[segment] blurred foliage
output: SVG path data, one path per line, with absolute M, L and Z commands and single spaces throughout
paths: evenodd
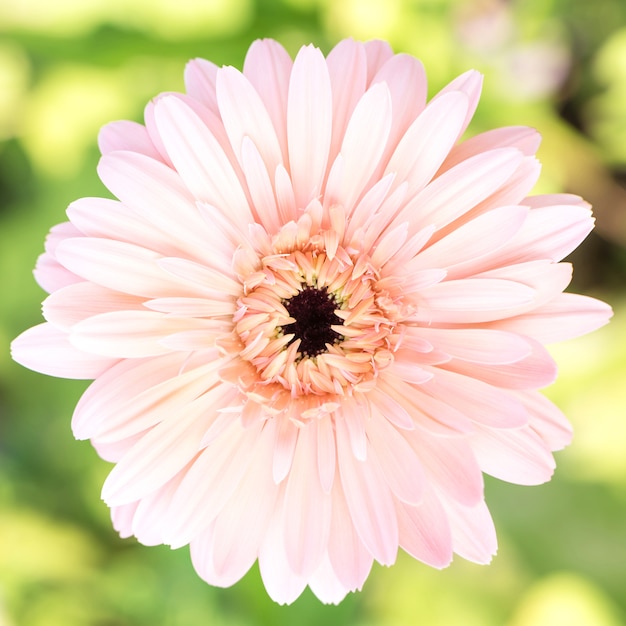
M 411 625 L 614 626 L 626 623 L 626 541 L 625 385 L 626 359 L 623 287 L 626 265 L 626 2 L 613 0 L 237 0 L 1 0 L 0 11 L 0 270 L 3 280 L 0 319 L 0 626 L 137 626 L 337 624 L 407 626 Z M 47 379 L 11 363 L 7 346 L 16 333 L 39 321 L 40 292 L 30 273 L 49 226 L 63 220 L 65 206 L 78 197 L 107 193 L 96 177 L 98 128 L 114 118 L 141 119 L 144 104 L 160 91 L 182 90 L 183 63 L 197 56 L 240 67 L 248 45 L 256 37 L 275 37 L 292 53 L 312 40 L 326 52 L 342 37 L 388 39 L 397 51 L 406 51 L 424 60 L 433 92 L 470 66 L 485 72 L 485 92 L 470 133 L 506 124 L 528 124 L 538 127 L 545 139 L 539 155 L 545 167 L 537 192 L 570 191 L 584 196 L 596 206 L 597 231 L 573 257 L 576 268 L 574 288 L 602 296 L 616 306 L 616 321 L 598 333 L 554 348 L 562 377 L 548 392 L 573 420 L 576 436 L 573 446 L 558 455 L 559 468 L 553 483 L 530 489 L 487 480 L 487 496 L 500 536 L 500 554 L 488 568 L 457 560 L 449 569 L 438 573 L 402 555 L 394 568 L 375 567 L 362 593 L 349 596 L 339 607 L 324 607 L 308 591 L 292 607 L 277 607 L 265 596 L 256 567 L 233 589 L 208 588 L 194 573 L 185 550 L 149 548 L 116 537 L 98 493 L 108 469 L 87 444 L 73 441 L 68 420 L 85 383 Z

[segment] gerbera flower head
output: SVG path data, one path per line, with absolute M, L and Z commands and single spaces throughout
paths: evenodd
M 242 71 L 194 59 L 185 70 L 187 94 L 163 94 L 147 106 L 144 125 L 117 121 L 102 129 L 99 176 L 117 199 L 83 198 L 68 207 L 69 221 L 53 228 L 34 274 L 49 295 L 42 306 L 46 322 L 27 331 L 13 342 L 14 359 L 32 369 L 60 377 L 95 379 L 77 405 L 72 424 L 76 438 L 90 439 L 101 457 L 116 464 L 102 490 L 117 530 L 146 544 L 190 545 L 194 567 L 208 583 L 227 587 L 241 578 L 257 559 L 269 596 L 282 603 L 294 601 L 307 585 L 324 602 L 339 602 L 348 591 L 361 589 L 374 560 L 390 566 L 399 547 L 432 567 L 445 567 L 456 553 L 479 564 L 489 562 L 496 549 L 496 534 L 483 495 L 483 472 L 514 483 L 535 484 L 549 480 L 554 468 L 552 453 L 570 441 L 570 427 L 561 412 L 536 390 L 553 382 L 557 368 L 543 345 L 589 332 L 609 320 L 610 307 L 592 298 L 562 292 L 570 281 L 571 266 L 559 261 L 580 243 L 594 226 L 588 204 L 572 195 L 528 196 L 539 174 L 537 131 L 521 127 L 500 128 L 460 142 L 478 102 L 482 77 L 473 70 L 457 78 L 427 103 L 425 73 L 419 61 L 380 42 L 341 41 L 326 58 L 315 46 L 302 47 L 293 61 L 277 42 L 265 39 L 251 45 Z

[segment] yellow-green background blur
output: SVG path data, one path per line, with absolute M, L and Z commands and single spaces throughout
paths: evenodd
M 625 0 L 467 0 L 46 0 L 0 0 L 0 560 L 0 626 L 210 626 L 353 624 L 359 626 L 615 626 L 626 623 L 626 334 L 624 281 L 626 276 L 626 6 Z M 484 94 L 470 133 L 507 124 L 535 125 L 545 137 L 539 155 L 545 165 L 538 192 L 570 191 L 585 196 L 595 207 L 598 228 L 575 255 L 575 290 L 606 298 L 617 310 L 612 324 L 593 335 L 553 348 L 561 369 L 559 382 L 546 391 L 567 413 L 576 427 L 573 445 L 557 455 L 558 468 L 552 483 L 531 489 L 487 480 L 487 497 L 499 533 L 499 554 L 487 568 L 458 559 L 441 573 L 401 555 L 391 570 L 376 566 L 361 593 L 351 595 L 338 607 L 322 606 L 308 590 L 292 607 L 279 607 L 266 598 L 256 566 L 236 587 L 225 590 L 208 587 L 195 576 L 186 549 L 147 548 L 116 536 L 98 492 L 109 468 L 85 442 L 74 442 L 69 425 L 73 407 L 86 383 L 52 379 L 27 371 L 9 360 L 8 343 L 20 331 L 40 321 L 41 292 L 30 274 L 48 228 L 64 219 L 64 208 L 75 198 L 106 193 L 95 173 L 98 154 L 95 142 L 99 126 L 116 118 L 142 120 L 143 105 L 160 91 L 181 91 L 184 63 L 197 56 L 240 67 L 249 42 L 258 37 L 276 37 L 292 53 L 311 40 L 326 51 L 347 35 L 359 39 L 386 38 L 395 49 L 420 56 L 426 67 L 432 92 L 471 66 L 486 74 Z

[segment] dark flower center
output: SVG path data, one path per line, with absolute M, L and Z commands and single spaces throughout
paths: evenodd
M 288 345 L 297 339 L 302 340 L 299 349 L 300 353 L 309 357 L 314 357 L 326 350 L 326 344 L 333 344 L 341 340 L 342 335 L 331 328 L 332 325 L 342 325 L 342 321 L 335 313 L 337 304 L 333 296 L 328 294 L 326 287 L 320 289 L 306 286 L 303 290 L 283 303 L 289 315 L 297 321 L 282 326 L 284 334 L 294 334 L 294 338 L 290 341 Z

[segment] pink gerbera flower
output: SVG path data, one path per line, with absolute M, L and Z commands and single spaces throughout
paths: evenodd
M 72 421 L 76 438 L 89 438 L 102 457 L 116 464 L 102 490 L 117 530 L 146 544 L 190 545 L 194 567 L 208 583 L 227 587 L 242 577 L 257 559 L 268 594 L 279 603 L 293 602 L 307 585 L 324 602 L 336 602 L 363 584 L 374 560 L 390 566 L 399 548 L 437 569 L 448 565 L 454 553 L 483 564 L 496 552 L 496 536 L 483 495 L 483 472 L 521 485 L 548 481 L 555 465 L 551 453 L 570 442 L 570 428 L 562 413 L 536 390 L 553 382 L 557 370 L 543 344 L 583 334 L 607 322 L 610 307 L 588 297 L 562 293 L 571 278 L 571 266 L 559 261 L 580 243 L 594 226 L 588 204 L 571 195 L 527 196 L 539 175 L 537 132 L 524 127 L 501 128 L 459 143 L 478 102 L 482 76 L 473 70 L 457 78 L 426 104 L 426 78 L 419 60 L 392 52 L 387 43 L 341 41 L 326 58 L 313 46 L 302 47 L 293 62 L 277 42 L 266 40 L 253 43 L 241 71 L 194 59 L 186 69 L 187 94 L 164 94 L 147 106 L 144 126 L 130 122 L 111 123 L 101 131 L 100 178 L 118 199 L 82 198 L 68 208 L 69 221 L 53 228 L 34 274 L 49 296 L 42 305 L 46 322 L 23 333 L 13 344 L 14 358 L 31 369 L 61 377 L 96 379 L 79 401 Z

